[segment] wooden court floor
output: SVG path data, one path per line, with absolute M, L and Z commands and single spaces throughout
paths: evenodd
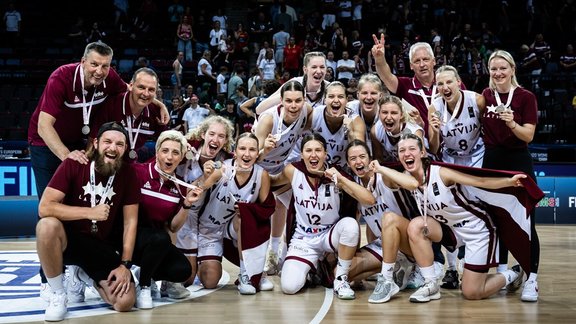
M 183 301 L 175 304 L 157 307 L 152 310 L 140 310 L 132 312 L 68 319 L 61 323 L 87 324 L 140 323 L 341 323 L 544 323 L 576 323 L 576 226 L 566 226 L 544 225 L 538 227 L 541 244 L 541 262 L 539 278 L 540 298 L 537 303 L 525 303 L 520 301 L 519 292 L 508 296 L 504 291 L 490 299 L 479 301 L 465 301 L 459 291 L 442 290 L 442 299 L 425 304 L 413 304 L 407 300 L 412 291 L 402 291 L 386 304 L 369 304 L 367 300 L 373 289 L 375 283 L 368 281 L 364 283 L 365 289 L 357 291 L 356 299 L 352 301 L 338 300 L 331 292 L 322 287 L 306 290 L 294 296 L 283 295 L 279 287 L 279 278 L 275 276 L 270 278 L 277 284 L 273 292 L 262 292 L 253 296 L 240 296 L 233 284 L 238 272 L 234 266 L 226 262 L 224 268 L 230 275 L 230 282 L 221 289 L 202 297 Z M 0 250 L 28 250 L 35 249 L 33 239 L 28 242 L 0 240 Z

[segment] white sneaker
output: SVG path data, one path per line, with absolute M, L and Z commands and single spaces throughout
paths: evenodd
M 185 288 L 183 284 L 181 283 L 176 283 L 167 281 L 163 281 L 162 288 L 162 295 L 174 299 L 182 299 L 187 297 L 191 294 L 189 290 Z
M 409 297 L 410 302 L 419 303 L 423 303 L 428 302 L 432 300 L 436 300 L 441 298 L 440 289 L 439 290 L 438 280 L 435 279 L 430 281 L 424 282 L 426 283 Z
M 278 254 L 274 252 L 271 250 L 269 250 L 267 255 L 266 262 L 264 269 L 265 270 L 263 271 L 269 275 L 274 275 L 278 274 L 280 270 L 279 265 L 279 259 Z
M 536 280 L 530 280 L 525 282 L 523 290 L 521 296 L 521 300 L 527 302 L 536 302 L 538 299 L 538 284 Z
M 339 299 L 350 300 L 355 299 L 355 293 L 350 287 L 348 280 L 347 275 L 342 275 L 340 276 L 334 280 L 334 283 L 333 288 L 335 293 Z
M 408 278 L 406 288 L 411 289 L 415 289 L 419 288 L 424 285 L 425 280 L 420 271 L 420 269 L 418 266 L 414 266 L 414 267 Z
M 136 307 L 140 309 L 151 309 L 154 307 L 150 287 L 140 287 L 138 290 L 136 298 Z
M 272 291 L 274 288 L 274 283 L 269 279 L 267 277 L 265 273 L 263 273 L 260 282 L 260 290 L 263 291 Z
M 40 297 L 46 302 L 50 302 L 50 299 L 52 294 L 52 290 L 50 286 L 46 283 L 41 283 L 40 288 Z
M 407 259 L 404 254 L 398 252 L 398 256 L 395 265 L 393 276 L 394 283 L 399 287 L 399 290 L 403 290 L 407 287 L 409 278 L 411 274 L 414 264 Z
M 73 265 L 68 265 L 67 268 L 65 279 L 66 292 L 69 302 L 74 303 L 84 302 L 85 298 L 85 283 L 80 278 L 81 274 L 83 277 L 86 273 L 80 274 L 80 272 L 85 272 L 80 267 Z
M 369 303 L 384 303 L 390 300 L 391 297 L 398 293 L 400 289 L 397 284 L 393 281 L 387 280 L 382 273 L 379 273 L 377 282 L 374 291 L 371 295 L 368 300 Z
M 238 291 L 239 291 L 241 295 L 252 295 L 256 294 L 256 289 L 251 283 L 247 274 L 239 274 L 238 277 L 239 282 L 238 287 Z
M 45 312 L 45 321 L 61 321 L 65 318 L 67 311 L 67 296 L 65 292 L 58 293 L 52 292 L 51 296 L 50 294 L 49 304 Z
M 439 279 L 444 277 L 444 265 L 438 262 L 434 261 L 434 265 L 435 277 Z

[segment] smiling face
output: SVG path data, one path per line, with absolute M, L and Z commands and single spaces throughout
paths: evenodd
M 494 57 L 489 63 L 489 71 L 491 80 L 494 85 L 498 88 L 506 89 L 510 87 L 512 83 L 512 77 L 515 73 L 515 69 L 511 66 L 509 62 L 504 59 L 500 57 Z
M 421 47 L 421 48 L 416 49 L 411 59 L 410 66 L 411 70 L 413 70 L 416 78 L 419 80 L 428 80 L 433 78 L 434 72 L 435 61 L 434 57 L 430 55 L 426 49 Z
M 281 99 L 284 112 L 284 122 L 290 124 L 296 120 L 300 114 L 305 102 L 303 93 L 300 91 L 286 90 L 283 94 Z
M 307 76 L 307 82 L 311 88 L 315 89 L 319 89 L 321 84 L 324 80 L 324 77 L 326 73 L 326 61 L 324 57 L 320 56 L 315 56 L 310 58 L 309 62 L 303 67 L 304 74 Z M 307 88 L 308 92 L 313 89 Z
M 408 138 L 406 139 L 402 139 L 398 144 L 398 157 L 405 170 L 414 175 L 418 173 L 422 166 L 422 159 L 425 155 L 425 153 L 420 146 L 420 142 L 416 139 L 412 138 Z
M 113 174 L 118 170 L 119 170 L 122 164 L 122 159 L 126 149 L 126 136 L 122 132 L 114 130 L 108 130 L 101 134 L 101 135 L 98 139 L 94 139 L 94 149 L 96 150 L 95 159 L 95 166 L 99 173 L 105 176 L 109 176 Z
M 211 159 L 215 158 L 218 153 L 227 142 L 227 134 L 225 125 L 216 122 L 210 125 L 207 130 L 206 133 L 201 136 L 204 141 L 201 151 L 201 155 Z
M 140 72 L 130 84 L 130 102 L 132 107 L 144 108 L 152 102 L 156 96 L 156 92 L 158 88 L 158 84 L 157 79 L 153 76 L 149 74 L 144 72 Z
M 371 82 L 365 82 L 358 91 L 358 99 L 361 105 L 361 109 L 365 112 L 370 112 L 374 111 L 377 107 L 377 102 L 381 95 L 381 92 L 378 85 Z
M 156 154 L 156 161 L 159 168 L 163 171 L 169 174 L 173 174 L 176 168 L 180 163 L 183 159 L 184 155 L 181 149 L 181 143 L 176 141 L 170 140 L 166 140 L 162 142 Z
M 325 99 L 326 109 L 326 115 L 333 117 L 338 117 L 344 114 L 345 112 L 347 102 L 348 102 L 345 89 L 343 86 L 333 85 L 335 86 L 329 86 L 327 90 Z
M 323 171 L 325 160 L 326 162 L 326 151 L 323 145 L 320 141 L 316 140 L 310 140 L 304 144 L 302 151 L 302 158 L 309 172 L 319 172 Z
M 82 58 L 81 62 L 82 68 L 84 72 L 84 85 L 87 89 L 92 86 L 96 86 L 101 84 L 105 80 L 109 73 L 111 65 L 112 57 L 111 55 L 107 56 L 103 56 L 95 51 L 90 51 L 86 56 Z
M 436 77 L 436 84 L 438 93 L 443 97 L 446 102 L 451 103 L 456 103 L 460 96 L 460 81 L 452 71 L 443 71 L 445 72 L 438 73 Z
M 237 143 L 235 153 L 236 165 L 241 168 L 247 169 L 253 166 L 257 159 L 259 154 L 258 141 L 254 138 L 247 136 L 240 138 Z
M 368 175 L 369 177 L 372 172 L 368 170 L 368 168 L 370 161 L 370 157 L 364 146 L 360 145 L 356 145 L 350 147 L 347 152 L 347 157 L 348 155 L 347 161 L 350 168 L 358 177 L 363 178 Z
M 383 125 L 386 131 L 395 134 L 399 133 L 402 119 L 402 111 L 400 107 L 396 104 L 392 102 L 386 102 L 380 106 L 379 113 L 379 118 Z

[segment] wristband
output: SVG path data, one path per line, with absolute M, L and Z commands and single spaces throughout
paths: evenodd
M 182 208 L 187 210 L 192 208 L 192 205 L 188 206 L 186 204 L 182 203 Z
M 128 270 L 130 270 L 133 264 L 131 260 L 122 260 L 121 263 L 121 265 L 125 266 Z

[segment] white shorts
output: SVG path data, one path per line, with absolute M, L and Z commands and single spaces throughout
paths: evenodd
M 457 244 L 458 247 L 465 245 L 465 254 L 464 261 L 465 263 L 464 268 L 477 272 L 484 272 L 497 265 L 498 255 L 498 239 L 495 229 L 490 230 L 485 226 L 479 230 L 479 227 L 471 228 L 452 228 L 458 243 Z
M 367 244 L 360 248 L 360 249 L 365 250 L 370 253 L 381 262 L 382 262 L 383 258 L 382 243 L 381 237 Z
M 198 235 L 198 261 L 201 262 L 204 260 L 219 260 L 221 261 L 224 250 L 223 242 L 224 238 L 232 240 L 236 246 L 238 235 L 234 228 L 232 218 L 226 223 L 218 227 L 200 227 Z
M 180 230 L 176 234 L 176 247 L 181 250 L 187 256 L 197 256 L 198 248 L 198 230 L 197 217 L 194 216 L 192 212 L 189 212 L 187 219 Z

